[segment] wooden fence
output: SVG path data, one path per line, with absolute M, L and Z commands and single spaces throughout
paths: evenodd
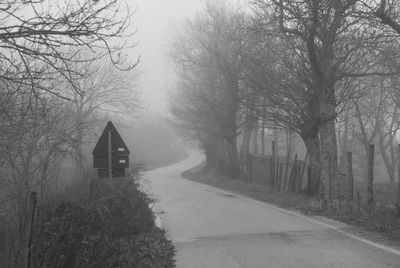
M 320 176 L 320 170 L 312 167 L 308 166 L 307 159 L 303 160 L 299 160 L 296 154 L 292 160 L 285 156 L 264 156 L 248 154 L 246 155 L 240 155 L 240 163 L 243 173 L 243 177 L 247 182 L 252 183 L 267 184 L 271 187 L 279 191 L 294 192 L 305 192 L 310 195 L 319 192 L 311 187 L 311 176 Z M 358 182 L 356 188 L 353 175 L 353 168 L 352 153 L 347 151 L 347 165 L 340 170 L 335 174 L 331 174 L 327 179 L 327 186 L 324 193 L 325 197 L 328 202 L 332 202 L 333 198 L 340 203 L 352 204 L 359 203 L 361 198 L 369 210 L 377 204 L 382 204 L 381 200 L 388 202 L 400 204 L 400 183 L 398 184 L 394 198 L 387 200 L 386 196 L 389 188 L 396 187 L 395 185 L 376 185 L 374 182 L 374 145 L 370 143 L 368 154 L 368 170 L 366 178 L 363 182 Z M 400 157 L 398 163 L 398 177 L 400 181 Z M 398 145 L 398 155 L 400 156 L 400 144 Z M 377 186 L 379 186 L 378 192 L 373 189 Z M 378 200 L 374 199 L 378 196 Z
M 257 155 L 249 154 L 245 156 L 241 154 L 240 160 L 241 164 L 241 168 L 244 172 L 244 177 L 247 182 L 253 182 L 263 184 L 267 184 L 280 191 L 281 190 L 295 192 L 301 192 L 307 185 L 307 181 L 308 173 L 306 165 L 306 161 L 297 159 L 297 155 L 295 155 L 294 159 L 289 159 L 285 157 L 261 156 Z

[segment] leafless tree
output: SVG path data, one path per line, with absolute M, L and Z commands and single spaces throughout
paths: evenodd
M 16 264 L 24 260 L 26 246 L 25 241 L 29 215 L 29 196 L 31 191 L 39 191 L 41 200 L 45 200 L 55 183 L 57 178 L 56 173 L 62 160 L 67 154 L 69 150 L 68 140 L 72 134 L 70 117 L 67 115 L 65 107 L 59 98 L 48 96 L 36 96 L 30 88 L 23 84 L 17 88 L 17 84 L 2 80 L 1 85 L 3 94 L 1 98 L 2 108 L 0 118 L 2 141 L 0 145 L 1 157 L 1 175 L 0 179 L 2 199 L 0 205 L 0 214 L 7 215 L 8 220 L 14 222 L 14 251 L 11 257 L 15 258 Z
M 79 80 L 78 86 L 85 94 L 80 94 L 68 83 L 64 86 L 70 90 L 63 94 L 73 101 L 67 102 L 67 106 L 74 121 L 73 128 L 74 131 L 71 137 L 72 154 L 75 161 L 75 168 L 74 181 L 82 183 L 85 165 L 87 165 L 86 153 L 84 151 L 83 144 L 93 142 L 88 139 L 89 135 L 98 127 L 99 123 L 104 123 L 101 119 L 111 114 L 124 114 L 136 117 L 143 106 L 143 102 L 141 94 L 138 87 L 140 73 L 137 68 L 126 71 L 122 71 L 115 69 L 111 61 L 106 58 L 91 62 L 80 63 L 81 67 L 76 67 L 85 75 L 85 79 Z
M 246 39 L 245 28 L 242 27 L 245 22 L 246 18 L 241 11 L 230 8 L 223 3 L 209 2 L 204 12 L 200 13 L 196 18 L 187 22 L 185 30 L 184 37 L 179 39 L 179 44 L 175 42 L 175 47 L 173 55 L 174 61 L 182 68 L 190 69 L 192 73 L 196 73 L 204 72 L 204 87 L 200 86 L 199 89 L 206 88 L 205 94 L 210 94 L 207 99 L 214 105 L 214 109 L 218 110 L 217 124 L 219 131 L 219 139 L 222 145 L 222 149 L 219 154 L 220 159 L 222 159 L 222 166 L 223 173 L 232 177 L 238 177 L 239 171 L 237 146 L 238 124 L 238 115 L 240 107 L 241 93 L 242 54 L 246 46 Z
M 180 80 L 174 93 L 171 97 L 170 111 L 174 119 L 172 120 L 173 124 L 181 134 L 190 139 L 199 141 L 206 155 L 206 163 L 208 168 L 216 168 L 218 172 L 223 172 L 223 164 L 220 154 L 222 141 L 220 131 L 224 118 L 221 116 L 218 98 L 215 88 L 216 76 L 207 71 L 207 69 L 203 69 L 204 72 L 197 71 L 195 76 L 191 73 L 180 74 Z
M 370 48 L 378 40 L 363 22 L 363 18 L 359 16 L 359 8 L 360 2 L 356 0 L 340 1 L 328 1 L 306 0 L 299 1 L 271 0 L 260 0 L 255 2 L 260 17 L 264 16 L 268 20 L 275 17 L 275 25 L 281 34 L 281 38 L 285 38 L 296 44 L 294 48 L 294 53 L 302 53 L 302 61 L 297 61 L 298 65 L 302 64 L 303 73 L 307 76 L 307 94 L 311 97 L 309 101 L 313 102 L 311 113 L 314 117 L 318 132 L 321 151 L 321 198 L 323 205 L 334 206 L 335 200 L 339 190 L 338 182 L 335 177 L 337 173 L 337 147 L 335 121 L 338 113 L 336 109 L 339 103 L 340 90 L 344 88 L 347 83 L 347 79 L 372 75 L 381 75 L 380 71 L 374 68 L 375 55 Z
M 399 10 L 400 6 L 398 1 L 394 0 L 362 0 L 361 2 L 366 9 L 361 8 L 363 16 L 367 17 L 370 21 L 372 26 L 374 23 L 374 28 L 378 26 L 375 24 L 376 20 L 382 24 L 390 28 L 399 35 L 400 33 Z
M 0 2 L 0 61 L 2 66 L 0 77 L 5 80 L 22 83 L 31 87 L 34 91 L 43 90 L 62 97 L 62 93 L 53 85 L 61 81 L 67 81 L 74 86 L 75 90 L 81 93 L 80 89 L 76 86 L 76 77 L 82 75 L 78 69 L 73 68 L 75 62 L 93 61 L 108 54 L 116 67 L 129 69 L 135 67 L 136 63 L 130 66 L 122 66 L 121 50 L 135 44 L 128 37 L 134 35 L 125 31 L 130 23 L 131 12 L 127 4 L 119 0 L 95 1 L 91 0 L 55 1 L 43 1 L 39 0 L 15 1 L 8 0 Z M 76 58 L 82 49 L 89 50 L 93 53 L 86 53 L 84 57 Z

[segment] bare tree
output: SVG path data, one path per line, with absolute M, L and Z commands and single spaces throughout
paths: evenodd
M 309 165 L 315 170 L 320 169 L 320 146 L 318 134 L 318 122 L 315 111 L 316 107 L 316 99 L 310 87 L 311 84 L 309 71 L 307 67 L 307 60 L 304 47 L 300 43 L 285 39 L 265 33 L 264 29 L 258 29 L 259 25 L 267 25 L 267 27 L 274 27 L 267 20 L 265 24 L 257 19 L 254 28 L 256 29 L 254 34 L 260 36 L 257 40 L 258 44 L 252 44 L 252 47 L 259 48 L 246 56 L 246 81 L 251 88 L 256 88 L 254 95 L 262 101 L 256 102 L 248 102 L 245 104 L 257 112 L 260 117 L 264 118 L 264 122 L 267 127 L 274 129 L 278 128 L 299 134 L 302 138 L 309 154 Z M 318 172 L 315 172 L 312 181 L 311 191 L 313 195 L 318 193 L 319 181 Z
M 1 174 L 0 179 L 0 207 L 2 218 L 4 211 L 15 228 L 14 261 L 20 267 L 25 257 L 29 191 L 39 191 L 41 199 L 45 199 L 53 188 L 59 168 L 68 153 L 75 152 L 71 145 L 71 139 L 76 139 L 76 119 L 70 111 L 72 106 L 76 107 L 95 95 L 85 83 L 103 83 L 105 87 L 98 87 L 96 100 L 104 101 L 92 101 L 89 109 L 112 109 L 117 100 L 131 100 L 122 90 L 128 87 L 127 79 L 114 70 L 133 70 L 137 62 L 129 65 L 122 53 L 124 48 L 135 46 L 131 39 L 134 33 L 128 33 L 127 28 L 130 24 L 131 12 L 125 2 L 117 0 L 95 1 L 88 0 L 56 1 L 3 1 L 0 5 L 0 62 L 2 66 L 0 73 L 1 108 L 0 115 L 1 134 L 0 151 Z M 103 67 L 101 79 L 91 81 L 93 70 L 89 73 L 82 67 L 105 57 L 114 69 Z M 62 98 L 76 101 L 66 103 Z M 86 105 L 80 112 L 85 113 Z
M 219 154 L 222 141 L 220 139 L 220 129 L 219 125 L 224 118 L 221 116 L 217 92 L 215 90 L 216 76 L 206 68 L 197 70 L 195 75 L 191 70 L 183 70 L 179 75 L 180 78 L 174 93 L 170 98 L 170 111 L 173 117 L 172 123 L 181 135 L 191 140 L 199 140 L 206 157 L 206 164 L 208 168 L 215 168 L 222 173 L 222 165 Z
M 390 28 L 397 33 L 400 34 L 400 28 L 399 15 L 398 11 L 400 7 L 399 2 L 395 0 L 361 0 L 363 6 L 367 8 L 367 12 L 362 9 L 364 11 L 363 14 L 365 16 L 370 20 L 371 24 L 374 24 L 376 18 L 381 24 L 382 24 Z M 373 27 L 377 27 L 376 23 Z
M 337 168 L 337 147 L 335 121 L 338 113 L 336 109 L 339 103 L 340 90 L 345 88 L 346 80 L 356 77 L 382 74 L 373 67 L 374 54 L 369 48 L 376 41 L 368 27 L 362 23 L 363 18 L 359 18 L 359 0 L 332 1 L 304 0 L 300 1 L 272 0 L 260 0 L 255 2 L 261 16 L 265 16 L 267 20 L 275 17 L 275 24 L 284 38 L 288 39 L 297 44 L 294 51 L 302 53 L 303 62 L 297 62 L 298 66 L 302 63 L 304 71 L 308 78 L 307 84 L 307 93 L 311 97 L 309 101 L 313 102 L 312 111 L 318 131 L 321 153 L 321 173 L 322 177 L 320 193 L 322 204 L 329 207 L 336 206 L 334 205 L 339 189 L 338 180 L 336 180 Z
M 117 67 L 129 69 L 135 67 L 136 63 L 130 66 L 124 66 L 118 53 L 124 48 L 134 45 L 125 38 L 133 35 L 126 32 L 132 14 L 128 6 L 121 1 L 117 0 L 96 1 L 90 0 L 56 1 L 58 2 L 33 0 L 21 1 L 9 1 L 0 2 L 0 45 L 1 49 L 0 56 L 0 61 L 2 65 L 0 76 L 4 80 L 22 83 L 31 87 L 33 91 L 42 90 L 61 96 L 63 94 L 53 86 L 61 80 L 69 82 L 79 93 L 80 91 L 76 84 L 76 77 L 81 75 L 79 69 L 73 68 L 75 62 L 92 61 L 109 54 L 111 60 Z M 76 58 L 80 50 L 89 48 L 92 53 L 87 53 L 85 57 Z
M 199 87 L 199 89 L 205 88 L 210 95 L 209 101 L 214 104 L 213 108 L 218 110 L 218 133 L 222 145 L 222 149 L 219 154 L 219 158 L 222 159 L 222 169 L 223 173 L 232 177 L 237 177 L 239 174 L 239 168 L 237 147 L 238 123 L 238 113 L 240 108 L 241 92 L 241 65 L 242 53 L 245 49 L 246 39 L 245 31 L 242 26 L 245 22 L 245 18 L 240 11 L 228 8 L 225 4 L 209 2 L 204 12 L 199 14 L 195 19 L 187 23 L 184 37 L 179 39 L 179 44 L 175 42 L 175 47 L 173 55 L 174 61 L 182 68 L 189 69 L 193 72 L 199 72 L 203 71 L 206 75 L 205 79 L 211 79 L 212 83 L 204 82 L 206 86 Z
M 390 179 L 390 183 L 394 184 L 395 179 L 397 158 L 396 146 L 398 142 L 398 134 L 400 130 L 400 123 L 398 120 L 400 105 L 400 83 L 398 75 L 393 75 L 386 78 L 382 86 L 386 91 L 387 97 L 385 105 L 383 107 L 381 125 L 382 125 L 379 131 L 379 148 Z M 383 67 L 395 73 L 400 71 L 400 66 L 398 60 L 398 54 L 400 51 L 397 43 L 393 43 L 382 50 L 382 57 L 386 58 L 383 63 Z
M 72 134 L 70 117 L 60 99 L 47 96 L 38 96 L 33 93 L 30 88 L 23 84 L 18 89 L 16 84 L 1 80 L 2 95 L 1 100 L 4 105 L 0 114 L 0 118 L 2 141 L 0 145 L 1 159 L 1 171 L 0 182 L 2 186 L 0 192 L 4 199 L 0 204 L 0 211 L 2 215 L 8 215 L 9 221 L 14 221 L 15 233 L 14 237 L 15 263 L 24 261 L 26 236 L 29 214 L 29 195 L 31 191 L 38 191 L 42 200 L 46 199 L 56 180 L 56 173 L 60 163 L 69 150 L 68 140 Z
M 86 78 L 79 81 L 78 87 L 85 93 L 83 95 L 76 91 L 68 84 L 65 86 L 70 88 L 70 92 L 63 93 L 73 102 L 67 103 L 74 121 L 73 133 L 70 140 L 75 164 L 75 168 L 74 181 L 82 183 L 83 178 L 84 168 L 87 164 L 83 144 L 91 142 L 88 138 L 102 121 L 101 119 L 110 114 L 124 114 L 136 117 L 143 105 L 141 93 L 138 88 L 139 78 L 140 74 L 136 68 L 128 71 L 120 71 L 114 68 L 112 62 L 106 58 L 94 62 L 84 63 L 82 67 L 78 67 Z

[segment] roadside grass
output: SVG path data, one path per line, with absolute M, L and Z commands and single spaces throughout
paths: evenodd
M 151 199 L 144 193 L 138 190 L 138 182 L 131 178 L 125 178 L 111 184 L 99 181 L 92 186 L 92 190 L 89 198 L 75 202 L 60 200 L 54 204 L 54 199 L 49 206 L 42 206 L 39 212 L 39 220 L 36 225 L 36 235 L 34 251 L 34 267 L 91 267 L 102 268 L 115 267 L 162 268 L 175 267 L 173 258 L 175 253 L 173 245 L 165 236 L 165 232 L 156 226 L 153 213 L 150 207 Z
M 375 193 L 376 195 L 376 200 L 381 200 L 385 203 L 376 206 L 376 208 L 373 212 L 369 213 L 365 210 L 361 194 L 359 202 L 354 204 L 354 213 L 340 213 L 333 211 L 322 211 L 319 207 L 319 203 L 317 199 L 300 193 L 282 192 L 278 192 L 265 184 L 249 183 L 239 179 L 233 179 L 228 177 L 216 175 L 214 171 L 205 169 L 205 164 L 202 163 L 182 173 L 182 177 L 197 182 L 202 183 L 264 202 L 272 204 L 282 208 L 299 211 L 304 214 L 312 216 L 323 216 L 329 218 L 348 224 L 347 231 L 379 243 L 399 248 L 400 246 L 400 218 L 395 207 L 390 205 L 390 198 L 393 194 L 391 189 L 390 194 L 386 194 L 388 186 L 383 184 L 377 185 Z M 356 187 L 361 191 L 362 187 L 359 183 Z
M 64 268 L 72 267 L 93 268 L 125 267 L 150 268 L 170 268 L 175 267 L 175 250 L 171 241 L 166 238 L 165 231 L 157 227 L 155 223 L 155 216 L 151 208 L 153 200 L 140 190 L 139 183 L 142 174 L 136 171 L 132 176 L 125 178 L 115 178 L 111 181 L 97 179 L 92 181 L 90 194 L 84 192 L 85 187 L 74 187 L 68 188 L 53 196 L 47 201 L 39 202 L 36 219 L 33 227 L 34 233 L 30 259 L 31 263 L 30 267 L 41 267 Z M 11 253 L 0 260 L 0 267 L 22 267 L 14 264 L 16 254 L 11 248 L 2 250 Z M 5 235 L 0 225 L 0 239 Z M 23 255 L 21 261 L 26 262 Z M 9 226 L 9 230 L 15 226 Z

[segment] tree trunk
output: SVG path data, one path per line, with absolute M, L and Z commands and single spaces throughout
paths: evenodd
M 82 185 L 84 165 L 84 161 L 83 152 L 82 148 L 84 135 L 83 122 L 84 121 L 83 116 L 82 105 L 83 107 L 82 100 L 81 98 L 77 100 L 76 107 L 76 116 L 75 123 L 76 133 L 74 147 L 74 156 L 75 164 L 74 162 L 75 168 L 74 173 L 73 184 L 76 186 L 80 186 Z M 88 188 L 86 189 L 89 190 L 89 183 L 85 184 Z
M 46 159 L 43 160 L 44 162 L 41 172 L 40 181 L 40 198 L 44 201 L 47 197 L 49 190 L 48 173 L 49 164 L 49 160 L 47 156 Z
M 344 112 L 345 112 L 344 117 L 344 131 L 342 137 L 341 135 L 340 153 L 341 151 L 340 159 L 340 163 L 339 165 L 342 170 L 346 170 L 347 158 L 348 147 L 349 141 L 349 110 L 347 107 Z
M 232 178 L 238 178 L 239 172 L 239 166 L 237 148 L 236 140 L 236 136 L 232 137 L 230 137 L 224 140 L 224 149 L 225 153 L 224 166 L 224 175 L 228 176 Z
M 278 130 L 276 127 L 273 131 L 273 139 L 275 143 L 276 151 L 276 155 L 278 158 L 279 154 L 279 143 Z
M 222 167 L 221 158 L 222 152 L 221 147 L 222 141 L 218 138 L 215 136 L 209 136 L 206 138 L 201 138 L 200 141 L 202 143 L 204 150 L 206 158 L 206 165 L 208 169 L 211 169 L 216 168 L 218 172 L 222 172 Z
M 304 142 L 309 156 L 308 164 L 309 168 L 308 171 L 312 173 L 307 176 L 310 178 L 308 182 L 308 194 L 311 196 L 315 196 L 317 195 L 319 191 L 320 181 L 320 168 L 321 164 L 320 161 L 321 157 L 320 150 L 320 145 L 318 137 L 316 132 L 315 136 L 305 137 L 303 137 Z
M 398 144 L 397 153 L 397 181 L 398 185 L 397 192 L 397 216 L 400 216 L 400 144 Z
M 367 147 L 367 159 L 368 157 L 367 166 L 367 206 L 369 211 L 372 211 L 374 206 L 374 193 L 373 189 L 374 179 L 374 144 L 369 144 Z
M 259 154 L 258 139 L 258 120 L 256 120 L 254 121 L 253 138 L 253 152 L 256 156 L 257 155 Z
M 82 148 L 83 140 L 83 133 L 82 122 L 78 121 L 76 124 L 76 130 L 77 132 L 75 140 L 75 153 L 74 158 L 75 162 L 74 181 L 75 186 L 80 186 L 82 185 L 84 165 L 83 152 Z
M 213 147 L 207 144 L 203 144 L 203 147 L 206 158 L 206 164 L 207 168 L 211 168 L 215 166 L 216 164 L 216 159 L 215 155 L 213 151 Z
M 320 190 L 321 208 L 333 208 L 333 201 L 336 200 L 339 193 L 339 185 L 337 179 L 337 172 L 338 168 L 337 161 L 337 146 L 335 124 L 335 119 L 331 119 L 323 123 L 319 126 L 319 132 L 321 147 L 321 181 Z
M 245 127 L 244 129 L 243 138 L 240 151 L 243 156 L 247 156 L 250 152 L 250 144 L 252 132 L 254 128 L 254 119 L 253 115 L 249 113 L 249 114 L 246 118 Z
M 266 96 L 264 96 L 263 101 L 263 110 L 262 117 L 261 134 L 261 140 L 262 156 L 265 156 L 265 135 L 266 119 L 266 115 L 267 101 Z
M 261 141 L 262 155 L 265 156 L 265 119 L 264 116 L 262 120 L 261 133 Z
M 379 140 L 379 147 L 383 161 L 389 177 L 391 186 L 392 185 L 394 185 L 395 178 L 396 162 L 395 146 L 391 138 L 390 141 L 389 139 L 387 146 L 385 146 L 384 141 L 384 136 L 383 138 L 381 133 L 380 135 Z M 389 155 L 387 151 L 387 147 L 389 147 L 390 155 Z
M 347 162 L 347 171 L 346 182 L 347 180 L 346 187 L 346 199 L 349 210 L 351 212 L 353 211 L 354 193 L 354 184 L 353 167 L 352 152 L 347 152 L 347 158 L 346 156 Z

